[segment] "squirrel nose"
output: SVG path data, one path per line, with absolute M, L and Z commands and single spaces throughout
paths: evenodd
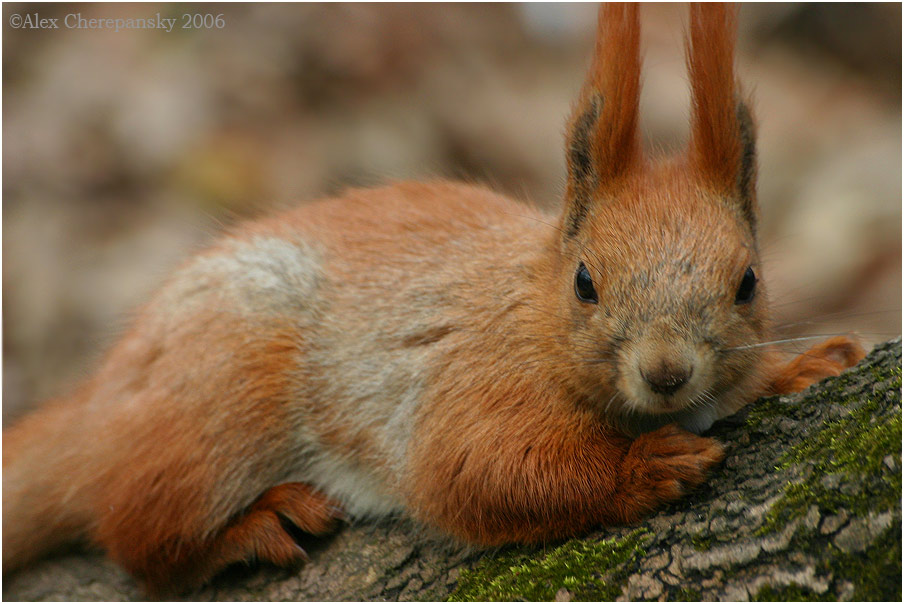
M 648 384 L 653 392 L 660 394 L 667 395 L 673 394 L 688 382 L 692 374 L 692 368 L 688 367 L 676 367 L 662 364 L 654 370 L 648 373 L 641 369 L 641 375 Z

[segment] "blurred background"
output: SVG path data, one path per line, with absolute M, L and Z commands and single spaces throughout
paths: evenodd
M 175 264 L 234 220 L 341 191 L 345 187 L 438 176 L 471 180 L 550 209 L 559 203 L 564 182 L 563 129 L 589 60 L 596 7 L 584 4 L 369 4 L 365 5 L 7 4 L 3 4 L 3 417 L 5 423 L 42 398 L 64 392 L 88 373 L 137 307 Z M 901 326 L 901 4 L 759 4 L 742 6 L 738 63 L 741 79 L 753 94 L 759 125 L 761 234 L 779 338 L 854 332 L 868 345 L 899 335 Z M 642 128 L 650 150 L 678 151 L 686 140 L 689 97 L 681 47 L 687 9 L 681 3 L 643 6 L 645 62 Z M 13 29 L 12 15 L 60 19 L 78 13 L 84 18 L 177 18 L 174 30 Z M 183 29 L 184 15 L 222 15 L 222 27 Z M 808 348 L 808 341 L 788 344 L 789 352 Z

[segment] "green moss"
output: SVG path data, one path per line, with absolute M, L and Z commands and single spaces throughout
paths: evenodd
M 901 522 L 899 517 L 861 553 L 845 553 L 829 541 L 822 539 L 812 540 L 812 536 L 796 535 L 788 547 L 793 551 L 812 551 L 817 559 L 816 572 L 830 581 L 830 590 L 819 595 L 806 587 L 794 583 L 784 586 L 765 585 L 753 597 L 753 601 L 821 601 L 843 599 L 854 601 L 901 601 L 901 579 L 902 575 L 901 554 Z
M 901 466 L 902 419 L 900 409 L 901 367 L 898 361 L 891 366 L 867 363 L 860 369 L 872 382 L 870 386 L 853 389 L 853 379 L 846 375 L 826 382 L 817 399 L 808 401 L 807 405 L 836 403 L 850 410 L 847 415 L 824 423 L 803 441 L 783 454 L 776 469 L 784 472 L 794 467 L 803 467 L 802 477 L 784 487 L 781 498 L 771 508 L 757 534 L 763 535 L 782 529 L 793 519 L 804 516 L 811 506 L 817 506 L 821 515 L 835 514 L 843 509 L 855 516 L 899 510 L 902 485 L 901 471 L 887 468 L 884 461 L 891 455 L 897 468 Z M 795 535 L 791 549 L 813 550 L 820 562 L 817 570 L 821 575 L 834 578 L 830 594 L 817 594 L 799 585 L 763 587 L 754 598 L 758 600 L 810 600 L 843 597 L 855 600 L 901 600 L 901 525 L 899 515 L 891 526 L 862 553 L 846 554 L 828 541 L 806 531 Z M 781 410 L 772 402 L 754 420 L 759 421 L 778 415 Z M 790 415 L 807 412 L 805 408 L 785 406 L 784 411 Z M 858 484 L 856 489 L 838 489 L 837 482 Z
M 823 601 L 824 597 L 805 587 L 792 583 L 790 585 L 778 588 L 768 585 L 761 587 L 759 591 L 753 596 L 752 601 Z
M 882 365 L 876 365 L 869 368 L 875 384 L 882 384 L 887 381 L 890 382 L 889 388 L 900 389 L 901 385 L 902 369 L 900 365 L 889 368 Z
M 891 454 L 900 469 L 902 428 L 900 408 L 901 366 L 887 369 L 877 363 L 895 363 L 886 357 L 861 365 L 861 372 L 874 382 L 862 387 L 855 373 L 828 380 L 818 392 L 801 404 L 789 404 L 776 397 L 758 402 L 748 415 L 748 425 L 770 432 L 769 424 L 786 417 L 806 425 L 815 412 L 813 405 L 839 405 L 849 413 L 810 430 L 804 441 L 776 459 L 777 470 L 796 477 L 769 512 L 760 535 L 784 528 L 791 519 L 803 516 L 815 504 L 823 517 L 843 509 L 856 516 L 899 509 L 901 490 L 901 473 L 885 467 L 885 458 Z M 463 572 L 450 601 L 553 600 L 560 589 L 567 589 L 575 600 L 611 600 L 620 595 L 629 576 L 637 570 L 644 553 L 645 532 L 637 531 L 622 539 L 597 542 L 571 541 L 545 553 L 526 548 L 513 548 L 478 564 L 473 570 Z M 860 554 L 846 554 L 831 544 L 831 537 L 800 529 L 793 537 L 789 550 L 811 552 L 817 563 L 816 573 L 830 582 L 829 591 L 820 595 L 799 584 L 764 586 L 754 597 L 759 600 L 818 600 L 843 596 L 858 600 L 901 600 L 901 525 L 899 513 L 891 527 Z M 690 587 L 669 592 L 670 599 L 699 601 L 702 594 Z M 711 549 L 711 539 L 703 535 L 690 536 L 690 543 L 697 551 Z M 842 475 L 844 483 L 858 484 L 858 489 L 841 491 L 832 480 L 831 475 Z M 721 581 L 728 581 L 733 573 L 730 568 Z
M 700 601 L 702 595 L 700 591 L 692 588 L 686 587 L 681 587 L 674 595 L 674 601 Z
M 901 522 L 898 518 L 880 537 L 876 538 L 865 552 L 858 554 L 846 554 L 831 545 L 832 555 L 824 571 L 833 573 L 835 577 L 841 577 L 852 582 L 854 586 L 854 592 L 849 600 L 856 601 L 902 601 Z
M 854 378 L 859 375 L 868 373 L 874 386 L 880 386 L 885 391 L 900 391 L 902 383 L 902 371 L 900 360 L 891 362 L 869 358 L 851 372 L 847 372 L 835 377 L 827 378 L 821 385 L 819 391 L 813 393 L 807 404 L 812 404 L 817 401 L 829 401 L 854 406 L 859 399 L 858 393 L 851 394 L 848 390 L 855 382 Z M 764 421 L 791 415 L 800 410 L 800 406 L 781 402 L 780 396 L 773 396 L 758 401 L 750 407 L 745 424 L 753 428 L 760 428 Z
M 805 464 L 811 467 L 805 480 L 787 485 L 780 500 L 775 503 L 767 515 L 766 522 L 757 532 L 762 535 L 779 529 L 795 518 L 803 516 L 811 505 L 817 505 L 822 513 L 835 513 L 842 507 L 859 516 L 869 511 L 882 512 L 898 505 L 901 497 L 901 472 L 889 472 L 883 461 L 886 456 L 893 455 L 900 468 L 902 431 L 901 414 L 895 413 L 882 417 L 877 413 L 881 406 L 870 400 L 843 418 L 825 423 L 821 429 L 782 455 L 780 469 L 787 469 L 796 464 Z M 874 477 L 864 483 L 864 488 L 852 493 L 845 493 L 825 486 L 824 478 L 839 473 L 854 477 Z
M 645 554 L 641 542 L 646 532 L 638 529 L 621 540 L 612 539 L 596 542 L 592 541 L 572 540 L 542 555 L 520 548 L 483 561 L 472 570 L 463 571 L 455 590 L 449 597 L 449 601 L 552 601 L 557 591 L 564 588 L 573 594 L 573 600 L 611 600 L 618 596 L 635 565 Z
M 781 403 L 778 397 L 770 397 L 772 398 L 761 399 L 752 406 L 749 411 L 746 420 L 748 426 L 757 428 L 761 426 L 764 421 L 772 418 L 787 416 L 789 405 Z
M 695 550 L 700 551 L 706 551 L 710 549 L 714 538 L 710 535 L 696 534 L 691 537 L 691 543 Z

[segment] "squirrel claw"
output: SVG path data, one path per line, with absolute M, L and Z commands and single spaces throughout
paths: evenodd
M 274 487 L 265 492 L 252 507 L 250 513 L 269 509 L 302 531 L 311 534 L 318 535 L 327 533 L 334 529 L 336 522 L 343 519 L 341 515 L 341 506 L 309 485 L 301 483 L 285 483 Z
M 298 566 L 310 560 L 308 554 L 292 537 L 293 528 L 310 534 L 323 534 L 333 529 L 337 521 L 335 510 L 339 509 L 336 503 L 308 485 L 300 483 L 285 483 L 272 488 L 265 492 L 245 515 L 241 517 L 225 530 L 218 543 L 218 566 L 224 566 L 229 563 L 251 559 L 264 560 L 280 566 L 289 567 Z

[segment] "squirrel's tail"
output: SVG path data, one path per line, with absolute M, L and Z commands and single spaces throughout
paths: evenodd
M 53 550 L 86 537 L 90 526 L 86 479 L 88 471 L 82 461 L 82 444 L 79 436 L 81 420 L 74 400 L 57 400 L 3 431 L 2 571 L 4 575 Z

